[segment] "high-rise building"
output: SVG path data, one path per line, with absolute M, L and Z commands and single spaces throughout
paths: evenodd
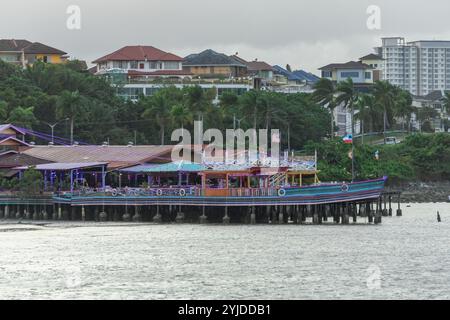
M 398 37 L 392 37 L 388 38 L 382 38 L 382 46 L 377 49 L 379 55 L 383 58 L 382 75 L 382 79 L 387 81 L 404 89 L 415 95 L 423 96 L 437 90 L 450 90 L 450 41 L 425 40 L 410 42 L 406 42 L 404 38 Z

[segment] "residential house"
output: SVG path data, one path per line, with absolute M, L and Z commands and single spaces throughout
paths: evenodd
M 277 65 L 273 66 L 274 73 L 274 77 L 270 88 L 269 89 L 276 92 L 287 93 L 297 93 L 301 92 L 310 93 L 313 91 L 313 85 L 319 78 L 313 75 L 302 70 L 293 71 L 293 72 L 287 70 Z
M 30 145 L 24 141 L 25 136 L 26 132 L 21 128 L 15 126 L 11 124 L 0 124 L 0 152 L 17 151 L 21 151 L 28 148 Z
M 34 62 L 39 61 L 56 64 L 62 63 L 67 59 L 66 52 L 38 42 L 31 42 L 27 40 L 0 39 L 0 60 L 22 66 L 32 65 Z
M 359 61 L 351 61 L 346 63 L 333 63 L 325 66 L 319 69 L 323 78 L 331 80 L 336 83 L 339 83 L 348 79 L 353 81 L 355 90 L 359 92 L 368 92 L 373 85 L 374 81 L 374 67 Z M 337 134 L 342 136 L 351 132 L 351 123 L 352 119 L 351 114 L 343 105 L 339 105 L 334 110 L 334 117 L 338 130 Z M 355 123 L 355 129 L 359 128 L 359 124 Z M 359 132 L 356 131 L 355 134 Z
M 373 68 L 369 65 L 359 62 L 353 61 L 345 63 L 336 63 L 330 64 L 320 68 L 319 69 L 323 78 L 329 79 L 338 83 L 346 80 L 350 78 L 355 85 L 360 85 L 373 84 Z
M 210 49 L 204 51 L 199 53 L 189 55 L 184 58 L 183 65 L 184 70 L 191 73 L 195 76 L 203 78 L 238 78 L 247 76 L 247 65 L 237 60 L 222 53 L 219 53 Z
M 195 74 L 191 72 L 190 68 L 184 68 L 183 58 L 171 53 L 156 48 L 152 46 L 127 46 L 92 62 L 96 64 L 95 70 L 90 69 L 91 72 L 99 76 L 103 76 L 110 80 L 112 85 L 116 86 L 118 95 L 126 99 L 136 100 L 141 96 L 148 96 L 167 86 L 173 86 L 180 88 L 187 86 L 191 86 L 198 85 L 205 89 L 215 89 L 217 98 L 224 92 L 230 90 L 239 94 L 252 88 L 250 84 L 236 83 L 226 83 L 210 81 L 201 81 L 196 79 L 192 79 Z M 218 68 L 213 71 L 217 72 L 223 69 Z
M 383 74 L 384 60 L 381 56 L 372 53 L 360 58 L 359 60 L 362 64 L 369 65 L 373 70 L 373 81 L 379 81 L 383 79 Z
M 435 90 L 424 96 L 413 96 L 412 106 L 418 109 L 426 107 L 432 108 L 436 111 L 436 115 L 431 121 L 432 126 L 436 132 L 442 132 L 449 131 L 450 114 L 445 105 L 445 101 L 446 91 L 442 90 Z M 416 129 L 420 131 L 420 124 L 415 113 L 411 120 L 411 126 Z

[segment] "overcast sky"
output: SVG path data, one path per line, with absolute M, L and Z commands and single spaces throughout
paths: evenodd
M 263 0 L 131 0 L 124 1 L 95 0 L 16 0 L 2 2 L 0 6 L 0 38 L 23 38 L 44 43 L 68 52 L 71 57 L 90 61 L 116 50 L 125 45 L 150 45 L 183 56 L 209 48 L 228 54 L 239 52 L 240 56 L 248 60 L 255 58 L 283 66 L 288 63 L 295 69 L 299 68 L 318 73 L 317 68 L 329 63 L 355 60 L 372 51 L 374 47 L 379 45 L 381 36 L 403 36 L 409 41 L 424 39 L 450 40 L 450 1 L 444 0 Z M 381 30 L 369 30 L 366 25 L 367 17 L 366 10 L 369 5 L 378 5 L 381 9 Z M 66 26 L 68 5 L 78 5 L 81 9 L 81 30 L 69 30 Z

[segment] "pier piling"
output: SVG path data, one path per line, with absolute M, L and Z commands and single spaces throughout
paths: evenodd
M 230 217 L 228 215 L 228 206 L 225 206 L 225 214 L 222 220 L 223 222 L 223 224 L 229 224 L 230 222 Z

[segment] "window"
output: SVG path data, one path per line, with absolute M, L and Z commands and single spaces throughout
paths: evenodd
M 370 72 L 365 72 L 365 79 L 372 79 L 372 73 Z
M 137 61 L 130 61 L 130 69 L 137 69 L 138 63 Z
M 127 62 L 125 61 L 113 61 L 113 68 L 127 69 Z
M 341 77 L 344 78 L 358 78 L 360 74 L 358 73 L 360 72 L 341 72 Z
M 179 68 L 179 62 L 173 61 L 166 61 L 164 64 L 165 69 L 174 70 L 178 70 Z
M 161 63 L 152 61 L 148 64 L 150 64 L 150 69 L 161 69 Z
M 331 78 L 332 76 L 332 72 L 330 71 L 322 71 L 322 77 L 325 78 Z
M 140 63 L 139 65 L 139 69 L 144 69 L 145 67 L 144 63 Z

